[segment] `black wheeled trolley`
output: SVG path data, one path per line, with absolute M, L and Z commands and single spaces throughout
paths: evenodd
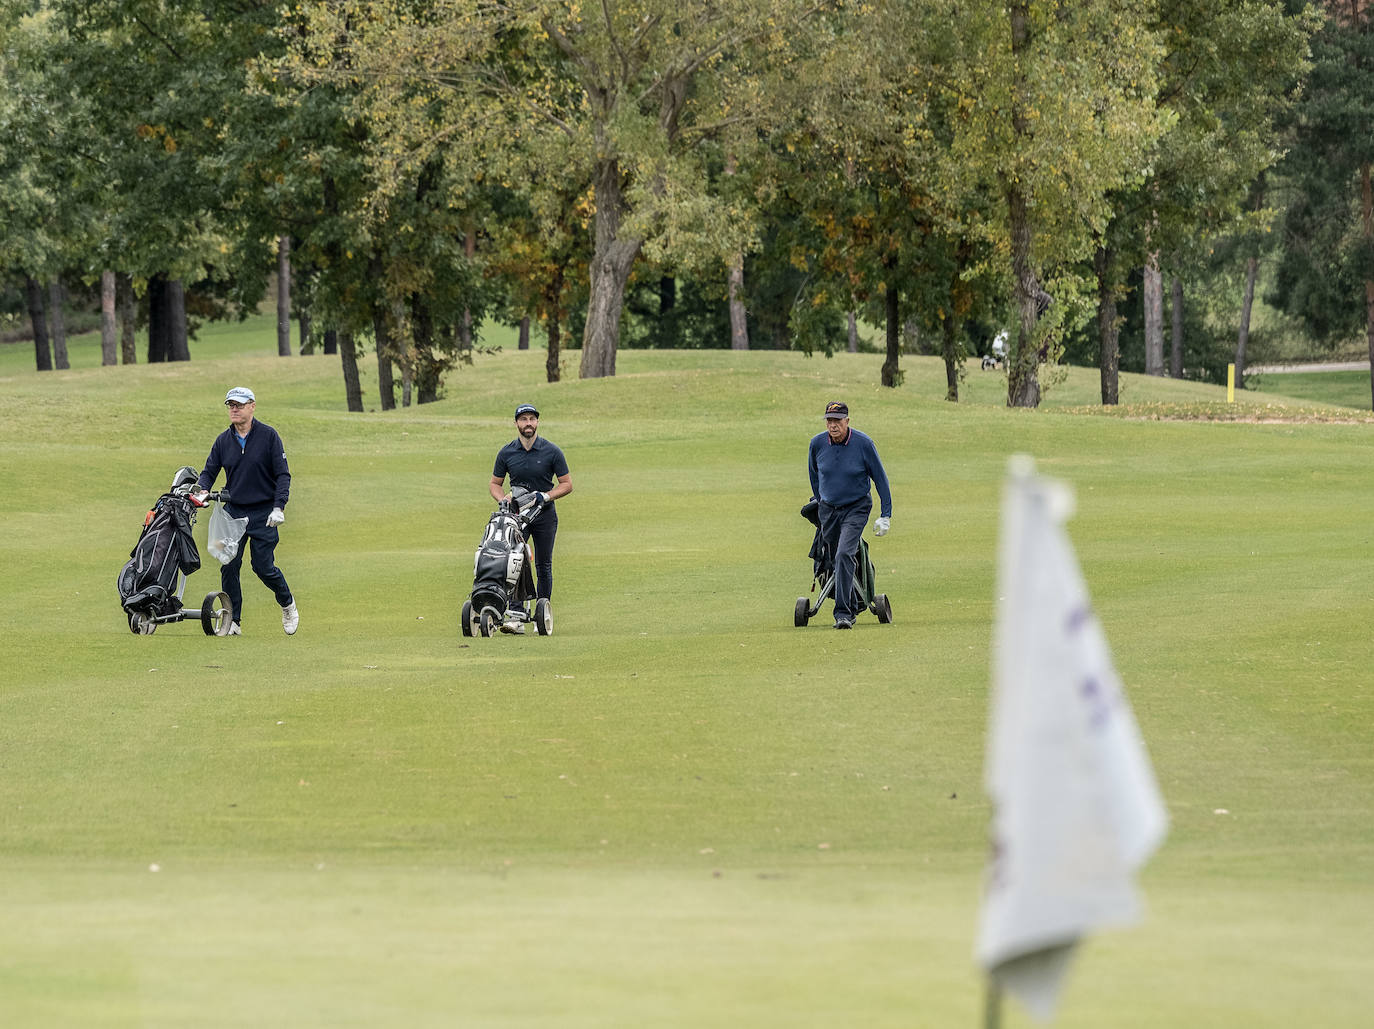
M 474 558 L 474 578 L 472 592 L 462 605 L 460 623 L 462 635 L 489 637 L 499 632 L 523 633 L 525 625 L 532 623 L 538 635 L 547 636 L 553 633 L 553 615 L 549 600 L 536 597 L 532 566 L 532 549 L 526 539 L 529 526 L 543 513 L 546 505 L 541 494 L 515 486 L 509 500 L 501 501 L 489 521 Z
M 228 636 L 233 618 L 228 596 L 222 590 L 206 594 L 199 608 L 184 607 L 183 598 L 189 575 L 200 568 L 200 555 L 192 533 L 199 510 L 211 502 L 229 500 L 227 490 L 192 499 L 198 475 L 189 465 L 178 470 L 169 491 L 161 496 L 145 517 L 143 529 L 129 559 L 117 577 L 117 587 L 131 633 L 150 636 L 161 625 L 199 617 L 205 635 Z
M 813 585 L 814 601 L 806 596 L 798 597 L 794 608 L 794 626 L 803 628 L 820 610 L 825 601 L 834 599 L 835 581 L 834 557 L 821 534 L 818 502 L 812 498 L 800 511 L 801 515 L 814 525 L 815 531 L 809 555 L 813 561 Z M 891 604 L 886 594 L 876 592 L 874 567 L 869 557 L 867 541 L 861 538 L 855 572 L 854 587 L 860 602 L 855 605 L 856 609 L 865 608 L 877 616 L 880 623 L 887 624 L 892 621 Z

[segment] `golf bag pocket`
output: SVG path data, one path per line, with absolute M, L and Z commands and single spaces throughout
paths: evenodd
M 178 573 L 191 574 L 200 567 L 200 559 L 192 533 L 192 518 L 185 508 L 190 505 L 182 498 L 165 495 L 154 508 L 154 517 L 145 527 L 126 564 L 117 577 L 117 590 L 126 609 L 169 602 L 176 594 Z
M 208 520 L 207 543 L 207 551 L 223 565 L 231 563 L 238 554 L 241 541 L 246 529 L 248 517 L 230 518 L 223 504 L 216 502 Z
M 474 583 L 508 589 L 517 584 L 524 562 L 523 546 L 510 549 L 500 545 L 486 545 L 476 551 L 474 563 Z

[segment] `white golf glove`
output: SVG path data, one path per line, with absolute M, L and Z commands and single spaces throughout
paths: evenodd
M 285 518 L 283 510 L 278 507 L 273 509 L 268 516 L 266 524 L 270 527 L 275 527 L 279 526 L 284 522 Z
M 874 532 L 876 536 L 881 537 L 886 535 L 890 528 L 890 517 L 878 517 L 874 524 Z
M 549 494 L 546 492 L 540 492 L 539 495 L 543 503 L 547 504 L 550 500 Z

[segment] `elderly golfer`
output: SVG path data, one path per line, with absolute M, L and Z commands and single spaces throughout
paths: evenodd
M 808 469 L 813 496 L 818 501 L 821 533 L 834 558 L 835 570 L 834 612 L 836 629 L 852 629 L 857 612 L 854 582 L 859 543 L 872 507 L 870 480 L 877 491 L 880 501 L 880 516 L 874 524 L 875 536 L 885 536 L 889 529 L 892 505 L 888 479 L 871 437 L 850 427 L 847 404 L 832 401 L 824 408 L 827 430 L 810 439 Z
M 274 554 L 279 538 L 278 527 L 285 521 L 284 508 L 288 504 L 291 479 L 281 438 L 273 427 L 255 419 L 255 395 L 251 389 L 240 386 L 229 389 L 224 401 L 229 413 L 230 426 L 215 439 L 196 485 L 202 494 L 211 488 L 222 468 L 231 500 L 225 507 L 232 518 L 247 518 L 246 534 L 251 552 L 251 568 L 258 577 L 272 592 L 282 612 L 283 629 L 288 636 L 296 633 L 299 617 L 293 595 L 281 570 L 275 566 Z M 222 590 L 228 595 L 232 608 L 230 635 L 241 635 L 242 596 L 240 577 L 243 554 L 242 546 L 231 562 L 221 568 Z

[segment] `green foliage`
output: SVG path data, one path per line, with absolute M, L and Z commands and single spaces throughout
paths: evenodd
M 300 302 L 309 302 L 314 321 L 364 336 L 389 323 L 401 365 L 441 374 L 457 357 L 458 326 L 530 316 L 603 348 L 617 314 L 629 345 L 728 345 L 721 305 L 728 268 L 745 259 L 745 297 L 756 346 L 835 351 L 852 309 L 880 325 L 889 288 L 899 295 L 899 320 L 927 338 L 982 338 L 1013 323 L 1009 189 L 1014 183 L 1034 214 L 1029 270 L 1039 284 L 1072 282 L 1030 348 L 1091 357 L 1084 263 L 1099 243 L 1111 246 L 1125 270 L 1160 250 L 1164 267 L 1193 274 L 1227 237 L 1258 243 L 1292 192 L 1274 300 L 1332 342 L 1355 330 L 1370 259 L 1352 186 L 1367 138 L 1369 37 L 1363 26 L 1331 21 L 1317 40 L 1311 81 L 1305 48 L 1320 16 L 1291 2 L 1205 0 L 1187 4 L 1031 1 L 1029 48 L 1012 60 L 1009 6 L 989 0 L 787 0 L 722 5 L 714 0 L 616 0 L 590 5 L 553 0 L 314 0 L 287 6 L 232 0 L 6 0 L 0 7 L 0 268 L 93 277 L 106 267 L 183 278 L 206 316 L 246 314 L 264 297 L 278 236 L 292 237 Z M 662 276 L 678 282 L 681 305 L 659 317 L 639 299 Z M 612 259 L 619 292 L 607 310 L 592 305 L 592 277 Z M 1257 210 L 1250 189 L 1287 146 L 1289 155 Z M 1291 148 L 1278 128 L 1305 84 Z M 586 332 L 587 312 L 596 309 L 602 334 Z M 1214 376 L 1213 353 L 1189 365 Z M 1200 270 L 1188 294 L 1212 289 Z
M 1334 8 L 1312 40 L 1312 70 L 1293 119 L 1294 144 L 1280 167 L 1292 193 L 1284 218 L 1285 235 L 1275 287 L 1268 299 L 1297 318 L 1319 342 L 1335 345 L 1365 327 L 1364 284 L 1374 280 L 1370 267 L 1370 228 L 1362 223 L 1361 181 L 1374 159 L 1374 147 L 1369 143 L 1374 126 L 1374 90 L 1368 70 L 1374 66 L 1374 33 L 1367 9 L 1356 8 L 1353 21 L 1344 6 Z

